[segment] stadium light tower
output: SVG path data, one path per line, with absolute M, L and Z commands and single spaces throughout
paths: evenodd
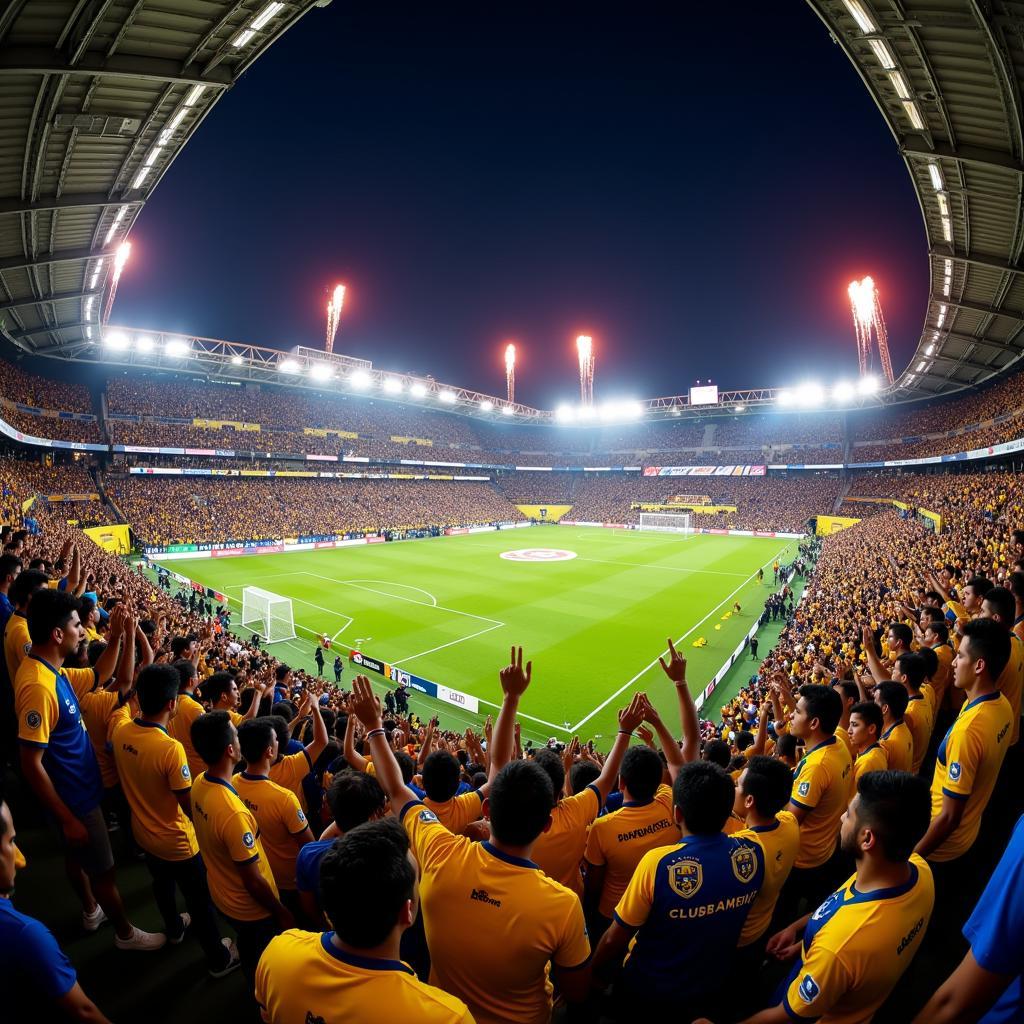
M 114 269 L 108 294 L 103 310 L 102 323 L 105 326 L 109 319 L 120 278 L 131 251 L 131 243 L 125 240 L 117 249 L 114 262 Z
M 872 348 L 872 333 L 877 346 L 882 368 L 888 382 L 892 385 L 894 378 L 887 342 L 887 332 L 880 304 L 879 295 L 872 278 L 868 276 L 861 280 L 851 282 L 848 289 L 855 329 L 860 374 L 863 378 L 868 374 Z
M 507 401 L 512 405 L 515 401 L 515 376 L 516 346 L 510 342 L 506 347 L 505 352 L 506 383 L 507 387 Z
M 594 358 L 593 352 L 592 337 L 587 335 L 579 335 L 576 340 L 579 366 L 581 405 L 585 407 L 593 406 L 593 396 Z
M 329 353 L 333 352 L 333 345 L 340 322 L 340 317 L 344 301 L 346 289 L 343 284 L 337 284 L 334 289 L 332 297 L 327 306 L 327 320 L 325 340 L 325 351 Z

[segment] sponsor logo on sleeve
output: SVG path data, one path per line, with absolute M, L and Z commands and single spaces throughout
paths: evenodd
M 805 1003 L 810 1004 L 817 998 L 820 993 L 820 988 L 811 975 L 807 974 L 801 981 L 798 989 L 800 997 Z
M 949 767 L 949 777 L 951 781 L 956 782 L 961 778 L 962 770 L 962 765 L 958 762 L 952 762 Z
M 255 838 L 252 832 L 245 832 L 242 838 L 243 845 L 247 848 L 250 849 L 254 848 L 255 844 Z
M 798 786 L 798 794 L 805 797 L 809 794 L 810 788 L 810 783 L 805 781 L 806 782 L 801 782 Z
M 42 719 L 40 713 L 34 710 L 29 710 L 26 715 L 26 723 L 29 728 L 34 730 L 40 727 Z
M 439 820 L 434 812 L 426 809 L 419 813 L 419 821 L 422 823 L 433 823 Z

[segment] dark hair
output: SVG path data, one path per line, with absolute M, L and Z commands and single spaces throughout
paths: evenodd
M 65 628 L 78 608 L 78 601 L 71 593 L 46 588 L 34 593 L 30 602 L 26 618 L 29 634 L 33 644 L 45 644 L 49 641 L 54 630 Z
M 282 663 L 277 666 L 275 670 L 275 681 L 279 683 L 284 681 L 291 669 L 288 665 Z
M 213 673 L 201 684 L 201 693 L 203 700 L 214 705 L 223 695 L 230 691 L 231 687 L 235 682 L 234 676 L 228 671 L 221 670 Z
M 548 822 L 555 803 L 554 791 L 549 777 L 545 770 L 533 761 L 518 760 L 508 763 L 498 772 L 493 781 L 488 802 L 492 834 L 501 842 L 514 846 L 525 846 L 535 841 Z M 648 748 L 632 748 L 645 750 L 653 754 Z
M 851 715 L 856 714 L 860 716 L 866 726 L 874 725 L 876 730 L 876 738 L 881 736 L 884 726 L 883 712 L 880 706 L 872 701 L 865 701 L 855 704 L 851 711 Z
M 194 720 L 190 728 L 190 737 L 195 750 L 207 765 L 212 765 L 220 760 L 231 741 L 231 731 L 232 723 L 227 711 L 218 710 L 202 714 Z
M 695 835 L 711 835 L 721 832 L 732 810 L 735 796 L 735 787 L 731 777 L 723 768 L 711 762 L 698 760 L 683 765 L 673 784 L 673 800 L 688 831 Z
M 922 629 L 926 629 L 935 625 L 941 625 L 945 627 L 945 614 L 941 607 L 926 607 L 921 610 L 921 625 Z
M 8 597 L 12 604 L 16 606 L 24 605 L 34 593 L 41 588 L 45 588 L 48 582 L 48 578 L 44 573 L 30 569 L 20 573 L 9 587 Z
M 866 773 L 858 780 L 857 789 L 860 798 L 857 810 L 857 825 L 870 827 L 878 836 L 881 849 L 886 859 L 892 862 L 906 861 L 928 828 L 931 816 L 931 803 L 928 783 L 921 777 L 907 772 L 886 770 Z
M 643 803 L 652 799 L 661 783 L 663 775 L 663 767 L 661 759 L 657 752 L 646 746 L 635 746 L 629 748 L 624 755 L 619 773 L 622 782 L 628 790 L 632 800 Z
M 900 674 L 905 676 L 908 686 L 915 691 L 919 690 L 925 679 L 926 667 L 924 659 L 916 652 L 903 652 L 897 658 L 895 663 Z
M 272 704 L 271 713 L 283 719 L 287 725 L 298 715 L 298 710 L 295 704 L 291 700 L 283 699 Z
M 16 569 L 20 569 L 22 565 L 22 561 L 18 556 L 11 554 L 4 554 L 0 556 L 0 580 L 14 573 Z
M 938 657 L 933 649 L 929 647 L 923 646 L 915 652 L 922 662 L 924 666 L 924 679 L 928 680 L 934 677 L 939 665 Z
M 276 733 L 278 740 L 281 756 L 285 754 L 289 743 L 292 737 L 289 728 L 289 722 L 283 717 L 276 713 L 266 716 L 264 716 Z
M 404 783 L 408 786 L 415 774 L 415 763 L 410 755 L 403 750 L 395 752 L 394 757 L 400 768 Z
M 909 695 L 906 689 L 901 683 L 893 681 L 884 681 L 877 684 L 875 691 L 877 695 L 880 706 L 887 706 L 890 715 L 898 721 L 903 719 L 909 700 Z
M 804 684 L 799 689 L 799 696 L 804 699 L 807 713 L 810 719 L 818 719 L 820 731 L 828 735 L 834 734 L 842 715 L 843 705 L 842 700 L 832 688 L 815 684 Z
M 348 945 L 357 948 L 370 948 L 380 945 L 391 933 L 405 904 L 415 896 L 416 868 L 408 857 L 409 841 L 406 832 L 394 817 L 358 825 L 335 842 L 320 860 L 320 903 L 339 938 Z
M 942 596 L 938 591 L 932 590 L 927 590 L 924 594 L 924 598 L 933 602 L 939 607 L 944 603 Z
M 856 701 L 859 697 L 859 690 L 855 682 L 847 680 L 838 680 L 834 683 L 833 688 L 841 693 L 844 704 L 848 700 Z
M 599 778 L 601 773 L 599 768 L 594 764 L 588 761 L 581 761 L 572 766 L 570 770 L 570 784 L 573 795 L 580 793 Z
M 1024 572 L 1016 571 L 1009 576 L 1009 589 L 1014 597 L 1018 599 L 1024 600 Z
M 703 759 L 716 764 L 724 768 L 728 765 L 731 757 L 731 753 L 729 745 L 723 740 L 717 739 L 713 739 L 706 742 L 704 746 Z
M 543 768 L 550 778 L 557 802 L 558 796 L 563 792 L 565 781 L 565 772 L 561 757 L 556 752 L 545 747 L 538 750 L 535 755 L 534 761 Z
M 792 788 L 793 773 L 784 763 L 776 759 L 761 755 L 755 755 L 749 759 L 739 787 L 743 795 L 752 797 L 758 814 L 773 817 L 788 804 Z
M 383 810 L 386 800 L 382 787 L 374 776 L 347 767 L 334 776 L 328 789 L 327 799 L 334 821 L 344 834 L 368 821 Z
M 909 649 L 913 641 L 913 632 L 910 626 L 902 622 L 894 622 L 889 625 L 888 629 L 901 644 Z
M 1010 634 L 1006 627 L 990 619 L 979 618 L 970 621 L 964 625 L 962 632 L 964 641 L 970 640 L 971 652 L 975 659 L 984 658 L 989 677 L 993 683 L 1000 677 L 1010 657 L 1011 651 Z
M 994 587 L 985 594 L 984 601 L 990 605 L 993 614 L 998 615 L 1000 622 L 1008 629 L 1012 628 L 1015 616 L 1016 604 L 1013 594 L 1007 589 L 1003 587 Z
M 755 737 L 749 730 L 742 730 L 736 734 L 735 745 L 738 751 L 742 752 L 755 743 Z
M 776 745 L 776 755 L 780 758 L 784 757 L 795 758 L 798 745 L 797 738 L 788 732 L 778 737 Z
M 977 575 L 970 578 L 965 585 L 971 587 L 974 592 L 980 597 L 984 597 L 992 587 L 991 581 L 987 578 L 981 575 Z
M 949 631 L 948 626 L 944 619 L 935 619 L 924 628 L 931 629 L 934 634 L 940 639 L 940 643 L 948 641 L 949 635 Z
M 194 640 L 194 636 L 188 636 L 176 636 L 172 638 L 170 648 L 172 656 L 175 660 L 179 660 Z
M 460 764 L 448 751 L 437 750 L 428 755 L 423 764 L 422 771 L 422 784 L 428 798 L 438 803 L 447 801 L 454 797 L 458 789 L 460 777 Z
M 196 667 L 192 661 L 188 659 L 179 659 L 174 662 L 173 666 L 179 677 L 179 692 L 184 692 L 188 689 L 192 682 L 198 675 Z
M 245 761 L 250 764 L 261 759 L 268 748 L 272 746 L 273 739 L 275 732 L 272 722 L 269 718 L 263 717 L 243 721 L 237 728 L 240 752 Z
M 141 713 L 146 716 L 159 714 L 171 701 L 177 698 L 179 691 L 179 675 L 172 665 L 161 664 L 149 664 L 140 671 L 136 683 L 136 693 Z

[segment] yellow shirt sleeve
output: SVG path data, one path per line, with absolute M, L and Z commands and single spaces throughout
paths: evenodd
M 419 801 L 408 803 L 401 813 L 401 821 L 407 832 L 414 854 L 422 872 L 434 870 L 453 856 L 465 845 L 469 844 L 469 840 L 451 832 L 440 822 L 436 814 Z
M 815 809 L 821 798 L 825 785 L 825 772 L 821 770 L 820 766 L 804 763 L 794 783 L 791 798 L 792 802 L 805 809 L 810 810 Z
M 575 898 L 569 902 L 570 911 L 562 929 L 559 943 L 552 956 L 552 962 L 558 967 L 571 970 L 584 966 L 590 959 L 591 949 L 586 929 L 582 906 L 579 900 Z
M 63 674 L 68 680 L 77 697 L 80 701 L 84 695 L 94 689 L 97 682 L 97 674 L 95 668 L 88 668 L 76 669 L 62 669 Z
M 633 929 L 639 928 L 646 922 L 653 904 L 654 874 L 663 851 L 655 850 L 644 855 L 637 867 L 626 890 L 615 909 L 615 917 L 623 926 Z
M 29 683 L 20 687 L 16 693 L 19 728 L 19 740 L 37 746 L 48 746 L 50 734 L 58 719 L 59 711 L 56 695 L 51 688 L 39 683 Z
M 183 746 L 176 742 L 167 746 L 168 753 L 165 755 L 164 774 L 169 789 L 173 792 L 181 792 L 190 790 L 192 782 L 190 771 Z
M 596 866 L 606 864 L 606 858 L 601 841 L 601 830 L 595 826 L 590 831 L 588 835 L 584 856 L 585 860 L 589 863 Z
M 972 729 L 957 730 L 953 729 L 947 742 L 946 753 L 947 776 L 943 789 L 943 794 L 965 801 L 972 793 L 978 768 L 985 755 L 985 747 L 984 736 Z
M 240 812 L 235 812 L 223 820 L 220 837 L 230 857 L 235 863 L 244 864 L 258 859 L 259 854 L 256 848 L 256 836 L 251 830 L 251 822 L 248 816 Z
M 814 943 L 807 957 L 783 997 L 784 1006 L 790 1016 L 799 1019 L 817 1020 L 839 1001 L 850 987 L 851 979 L 841 959 L 831 950 L 822 947 L 821 943 Z

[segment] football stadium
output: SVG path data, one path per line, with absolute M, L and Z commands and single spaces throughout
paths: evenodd
M 0 13 L 0 1013 L 3 1021 L 525 1024 L 679 1020 L 691 1024 L 996 1024 L 1024 1020 L 1024 805 L 1020 788 L 1024 620 L 1024 8 L 1007 0 L 795 0 L 736 9 L 354 9 L 329 0 L 12 0 Z

